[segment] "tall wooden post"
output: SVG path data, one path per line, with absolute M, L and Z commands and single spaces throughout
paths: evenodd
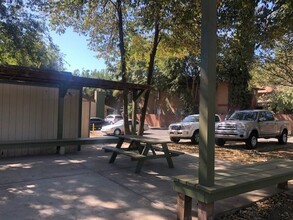
M 137 130 L 136 126 L 136 122 L 137 106 L 137 97 L 138 99 L 137 91 L 135 90 L 133 90 L 132 95 L 132 127 L 131 132 L 134 136 L 136 134 L 136 130 Z
M 216 0 L 211 0 L 209 1 L 201 0 L 202 12 L 201 42 L 201 62 L 200 85 L 200 106 L 199 111 L 200 115 L 199 124 L 200 137 L 199 144 L 199 184 L 206 186 L 214 186 L 215 146 L 215 103 L 216 81 L 216 41 L 217 19 Z M 213 204 L 206 204 L 199 201 L 198 210 L 198 219 L 211 219 L 213 216 Z
M 81 138 L 82 130 L 82 107 L 83 101 L 82 103 L 83 96 L 82 98 L 83 94 L 83 89 L 81 86 L 79 89 L 79 108 L 78 112 L 79 110 L 78 115 L 78 138 Z M 77 150 L 79 151 L 81 150 L 81 146 L 79 145 L 78 144 Z
M 58 110 L 57 133 L 57 139 L 62 139 L 63 137 L 63 127 L 64 109 L 64 98 L 67 92 L 67 87 L 66 87 L 62 85 L 59 87 L 58 100 Z M 60 153 L 60 146 L 57 146 L 56 153 Z

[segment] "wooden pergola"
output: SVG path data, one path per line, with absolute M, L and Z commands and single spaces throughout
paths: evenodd
M 78 137 L 81 137 L 82 103 L 82 88 L 85 87 L 118 90 L 122 90 L 125 92 L 131 91 L 133 95 L 132 103 L 134 104 L 132 115 L 132 120 L 134 123 L 137 109 L 135 104 L 139 97 L 146 91 L 150 89 L 150 86 L 138 84 L 128 83 L 123 83 L 118 81 L 114 81 L 81 77 L 72 75 L 70 72 L 64 72 L 58 71 L 37 69 L 17 66 L 4 65 L 0 65 L 0 82 L 6 83 L 26 85 L 31 85 L 49 87 L 54 87 L 58 88 L 58 116 L 57 139 L 63 139 L 63 122 L 64 102 L 64 98 L 69 88 L 70 89 L 75 89 L 79 90 L 79 108 L 78 131 L 79 132 Z

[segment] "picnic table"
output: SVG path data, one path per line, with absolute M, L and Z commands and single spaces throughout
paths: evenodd
M 175 168 L 171 157 L 178 156 L 185 153 L 169 149 L 167 144 L 173 142 L 164 140 L 157 138 L 152 138 L 143 136 L 131 135 L 117 135 L 118 139 L 118 143 L 117 143 L 116 147 L 112 147 L 108 146 L 102 148 L 105 149 L 103 150 L 112 152 L 112 155 L 108 163 L 114 163 L 115 160 L 118 154 L 120 154 L 131 157 L 133 160 L 137 161 L 136 170 L 135 168 L 135 173 L 139 173 L 145 161 L 151 159 L 166 158 L 169 168 Z M 126 148 L 125 146 L 126 143 Z

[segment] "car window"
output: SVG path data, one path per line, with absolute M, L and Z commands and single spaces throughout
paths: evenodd
M 194 115 L 190 115 L 186 117 L 181 121 L 184 122 L 198 122 L 199 121 L 199 117 Z
M 266 112 L 266 117 L 267 121 L 274 121 L 274 117 L 272 113 L 270 112 Z
M 215 122 L 219 122 L 220 120 L 221 119 L 217 116 L 215 116 Z
M 116 125 L 121 125 L 125 122 L 122 120 L 120 120 L 115 123 L 113 124 Z
M 99 122 L 103 121 L 103 119 L 97 118 L 90 118 L 90 122 Z
M 229 119 L 230 120 L 239 120 L 254 121 L 257 119 L 257 112 L 252 112 L 245 111 L 241 112 L 237 112 L 233 113 Z

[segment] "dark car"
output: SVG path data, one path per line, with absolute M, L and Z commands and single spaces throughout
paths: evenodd
M 89 126 L 90 130 L 99 130 L 103 127 L 102 126 L 109 124 L 103 119 L 98 117 L 91 117 L 89 122 Z

